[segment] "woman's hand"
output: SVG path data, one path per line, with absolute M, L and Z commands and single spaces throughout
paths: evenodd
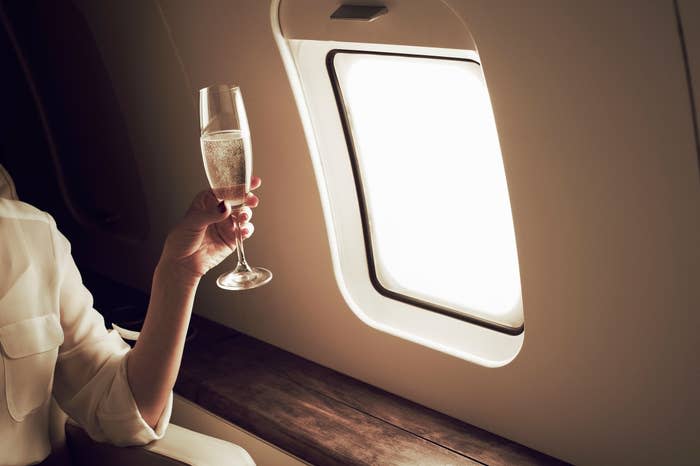
M 164 246 L 159 265 L 167 267 L 169 273 L 176 273 L 176 278 L 194 284 L 208 271 L 220 263 L 236 249 L 235 241 L 236 215 L 238 215 L 243 240 L 253 235 L 254 227 L 250 220 L 252 216 L 252 209 L 258 205 L 259 199 L 252 193 L 248 194 L 244 207 L 233 213 L 225 202 L 219 202 L 210 190 L 201 192 L 196 196 L 182 221 L 170 232 Z M 253 176 L 251 180 L 251 191 L 261 186 L 261 178 Z

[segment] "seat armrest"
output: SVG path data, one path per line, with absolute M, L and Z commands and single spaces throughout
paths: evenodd
M 108 444 L 93 441 L 84 430 L 70 420 L 66 425 L 66 440 L 74 466 L 89 466 L 97 464 L 105 466 L 177 466 L 187 465 L 192 466 L 255 466 L 254 462 L 248 453 L 238 445 L 170 424 L 163 438 L 146 445 L 137 447 L 118 447 Z

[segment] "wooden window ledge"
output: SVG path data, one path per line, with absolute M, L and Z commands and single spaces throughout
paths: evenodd
M 404 399 L 221 325 L 193 315 L 194 336 L 187 343 L 175 391 L 191 401 L 309 463 L 320 465 L 452 465 L 475 464 L 500 465 L 544 465 L 565 463 L 516 443 Z

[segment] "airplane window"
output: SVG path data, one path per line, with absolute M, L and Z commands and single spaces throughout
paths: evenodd
M 373 285 L 383 295 L 453 317 L 473 321 L 509 333 L 518 333 L 523 327 L 519 270 L 510 204 L 495 122 L 488 93 L 479 64 L 473 60 L 333 49 L 327 56 L 327 64 L 341 116 L 350 155 L 363 222 L 367 259 Z

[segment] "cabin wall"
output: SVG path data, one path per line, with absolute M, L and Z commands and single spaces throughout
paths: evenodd
M 560 2 L 543 0 L 486 2 L 466 0 L 449 1 L 469 27 L 479 48 L 498 126 L 513 209 L 521 269 L 526 328 L 524 347 L 514 362 L 502 368 L 486 369 L 371 329 L 358 320 L 343 301 L 335 283 L 319 196 L 296 107 L 270 30 L 268 1 L 251 0 L 198 2 L 163 0 L 112 4 L 78 1 L 94 32 L 125 115 L 148 200 L 152 235 L 139 250 L 154 262 L 166 231 L 175 223 L 194 194 L 207 186 L 200 158 L 195 96 L 198 88 L 217 82 L 237 82 L 242 88 L 252 131 L 255 171 L 264 181 L 253 220 L 257 231 L 246 247 L 250 263 L 270 268 L 276 277 L 264 288 L 239 293 L 221 291 L 213 284 L 218 273 L 234 265 L 230 260 L 204 279 L 197 294 L 196 312 L 332 368 L 541 451 L 577 464 L 690 464 L 700 453 L 697 441 L 700 383 L 697 346 L 700 292 L 700 183 L 688 88 L 672 1 Z M 85 245 L 84 259 L 120 280 L 148 290 L 148 272 L 130 273 L 126 257 L 90 258 L 110 244 Z M 417 221 L 436 229 L 427 213 L 418 213 Z M 696 15 L 685 28 L 700 27 Z M 691 50 L 700 49 L 695 33 Z

